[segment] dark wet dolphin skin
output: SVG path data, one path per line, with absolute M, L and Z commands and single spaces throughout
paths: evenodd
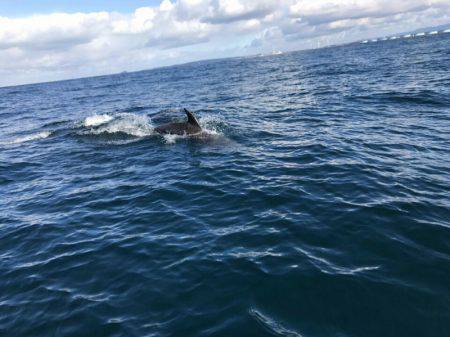
M 169 123 L 156 127 L 155 131 L 162 134 L 188 135 L 198 134 L 202 131 L 201 127 L 198 122 L 196 118 L 192 112 L 184 108 L 183 110 L 186 114 L 188 119 L 187 122 L 181 123 Z

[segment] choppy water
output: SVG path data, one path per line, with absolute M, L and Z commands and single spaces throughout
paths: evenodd
M 357 336 L 450 336 L 450 34 L 413 39 L 353 45 L 273 56 L 209 61 L 136 73 L 0 89 L 0 335 L 5 336 Z M 157 136 L 152 127 L 168 120 L 182 119 L 181 106 L 196 111 L 207 136 L 195 139 Z

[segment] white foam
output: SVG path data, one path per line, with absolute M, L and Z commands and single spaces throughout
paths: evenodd
M 107 122 L 102 123 L 98 128 L 90 130 L 90 133 L 95 134 L 110 133 L 108 134 L 119 133 L 125 133 L 132 136 L 137 137 L 144 137 L 153 134 L 153 126 L 150 120 L 147 116 L 143 115 L 139 115 L 130 113 L 122 113 L 124 114 L 119 114 L 114 118 L 108 115 L 111 119 Z
M 428 34 L 430 35 L 434 35 L 438 34 L 438 31 L 433 31 Z
M 176 139 L 185 138 L 185 136 L 170 134 L 165 134 L 163 137 L 165 142 L 168 144 L 173 144 L 178 140 Z
M 444 33 L 450 33 L 450 29 L 447 29 L 442 32 Z
M 416 36 L 422 37 L 420 36 L 425 36 L 425 33 L 423 32 L 419 32 L 421 33 L 417 33 Z
M 102 114 L 100 115 L 95 115 L 87 117 L 84 121 L 84 126 L 87 127 L 96 126 L 107 123 L 108 122 L 112 120 L 114 118 L 111 116 L 106 114 Z
M 43 131 L 43 132 L 36 133 L 20 137 L 17 138 L 11 141 L 4 142 L 3 144 L 18 144 L 26 142 L 40 139 L 44 139 L 50 136 L 51 132 L 47 131 Z
M 209 135 L 217 136 L 222 134 L 219 129 L 219 124 L 223 123 L 223 120 L 219 117 L 215 115 L 211 115 L 208 114 L 204 115 L 199 119 L 199 123 L 202 128 L 203 132 Z

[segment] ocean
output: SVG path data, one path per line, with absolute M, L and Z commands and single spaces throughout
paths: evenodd
M 273 55 L 204 61 L 138 72 L 56 82 L 0 88 L 0 336 L 233 336 L 372 337 L 450 336 L 450 33 L 431 36 L 354 44 Z M 152 130 L 161 123 L 186 120 L 181 108 L 194 110 L 205 132 L 200 137 L 160 136 Z

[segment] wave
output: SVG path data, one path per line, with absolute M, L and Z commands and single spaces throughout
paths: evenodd
M 249 313 L 259 323 L 266 329 L 270 331 L 273 334 L 280 336 L 298 337 L 302 337 L 302 335 L 296 331 L 290 330 L 285 327 L 274 319 L 268 316 L 253 308 L 250 308 Z
M 130 113 L 131 112 L 136 112 L 146 110 L 150 109 L 149 108 L 149 106 L 132 106 L 126 109 L 125 110 L 125 111 Z
M 353 268 L 348 268 L 335 265 L 329 261 L 322 257 L 319 257 L 304 249 L 297 247 L 295 249 L 302 254 L 309 258 L 309 261 L 322 272 L 328 274 L 353 275 L 365 271 L 376 270 L 380 268 L 380 266 L 365 266 Z
M 17 138 L 13 140 L 4 142 L 0 144 L 6 145 L 19 144 L 26 142 L 35 140 L 44 139 L 50 136 L 51 134 L 51 132 L 47 131 L 42 131 L 44 132 L 35 133 L 20 137 Z
M 84 121 L 84 126 L 86 126 L 87 127 L 100 125 L 108 122 L 112 120 L 113 118 L 112 116 L 105 114 L 101 114 L 103 115 L 95 115 L 87 117 Z
M 135 137 L 145 137 L 153 134 L 154 128 L 149 117 L 130 113 L 122 113 L 115 116 L 105 115 L 95 115 L 85 118 L 83 125 L 88 128 L 87 133 L 95 135 L 120 133 Z
M 411 92 L 409 93 L 397 91 L 399 92 L 390 91 L 386 92 L 374 93 L 370 95 L 363 95 L 353 96 L 352 99 L 360 100 L 365 101 L 367 100 L 379 103 L 382 102 L 388 102 L 402 104 L 415 104 L 419 105 L 442 106 L 448 106 L 448 100 L 445 96 L 433 91 L 427 90 L 423 90 L 419 92 Z

